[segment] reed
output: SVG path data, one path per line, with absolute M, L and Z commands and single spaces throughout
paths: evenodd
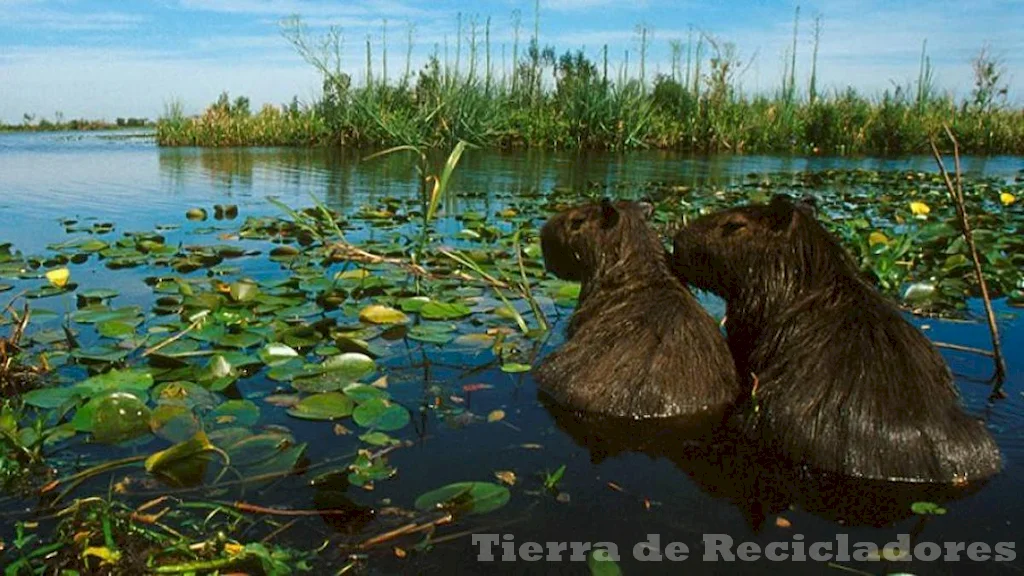
M 262 145 L 383 147 L 404 146 L 450 148 L 462 140 L 482 147 L 519 147 L 623 149 L 653 147 L 703 153 L 900 154 L 929 152 L 929 138 L 948 125 L 966 153 L 1024 153 L 1024 111 L 1006 105 L 1006 90 L 1001 66 L 982 50 L 975 64 L 975 89 L 962 101 L 941 93 L 934 86 L 934 70 L 923 43 L 918 81 L 870 97 L 853 89 L 825 91 L 818 86 L 817 48 L 822 28 L 820 16 L 814 19 L 810 77 L 806 90 L 797 88 L 795 71 L 800 9 L 794 13 L 794 36 L 779 89 L 773 94 L 747 94 L 738 87 L 744 64 L 735 45 L 705 33 L 669 40 L 673 62 L 668 73 L 648 78 L 649 28 L 638 26 L 639 57 L 638 75 L 630 75 L 628 50 L 614 73 L 609 74 L 608 49 L 604 46 L 595 61 L 582 51 L 560 53 L 541 43 L 537 5 L 530 37 L 521 45 L 522 15 L 513 12 L 511 61 L 496 69 L 492 67 L 491 24 L 460 18 L 452 56 L 445 40 L 443 57 L 438 46 L 420 71 L 411 71 L 412 27 L 407 38 L 405 75 L 389 78 L 386 22 L 381 27 L 380 61 L 375 65 L 369 37 L 365 40 L 365 70 L 343 71 L 340 63 L 345 39 L 333 28 L 321 38 L 311 38 L 297 17 L 283 23 L 284 38 L 323 76 L 323 94 L 316 102 L 266 106 L 252 114 L 245 99 L 232 100 L 225 94 L 198 117 L 185 117 L 180 107 L 169 107 L 157 124 L 157 140 L 163 146 L 245 146 Z M 352 79 L 364 79 L 358 87 Z

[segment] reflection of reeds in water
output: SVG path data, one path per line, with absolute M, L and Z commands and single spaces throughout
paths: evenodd
M 199 160 L 203 173 L 207 175 L 212 182 L 226 188 L 233 188 L 237 186 L 243 188 L 250 188 L 252 184 L 253 168 L 254 163 L 251 152 L 245 149 L 236 149 L 217 154 L 212 154 L 205 151 L 200 153 Z
M 387 34 L 382 31 L 379 49 L 366 39 L 366 70 L 351 74 L 340 69 L 344 42 L 340 30 L 331 30 L 321 39 L 311 38 L 299 19 L 284 22 L 285 37 L 323 76 L 323 95 L 312 105 L 267 106 L 252 114 L 244 96 L 231 101 L 225 93 L 198 118 L 185 117 L 179 104 L 170 106 L 158 126 L 158 142 L 163 145 L 240 146 L 388 146 L 409 144 L 449 149 L 459 140 L 495 147 L 610 148 L 662 147 L 699 152 L 895 153 L 926 152 L 928 138 L 948 123 L 967 153 L 1024 152 L 1024 113 L 1001 105 L 1005 96 L 1000 64 L 984 51 L 975 59 L 975 89 L 965 101 L 937 92 L 930 60 L 923 45 L 918 81 L 871 97 L 851 88 L 826 92 L 818 88 L 817 48 L 822 27 L 818 18 L 813 27 L 814 51 L 807 90 L 797 87 L 798 11 L 780 88 L 773 94 L 745 94 L 738 83 L 749 65 L 733 43 L 702 33 L 671 41 L 672 63 L 669 72 L 650 78 L 647 73 L 650 38 L 648 27 L 637 27 L 638 63 L 631 64 L 628 49 L 618 65 L 608 62 L 608 46 L 603 47 L 596 61 L 581 51 L 557 54 L 554 48 L 540 44 L 536 16 L 531 38 L 520 46 L 518 13 L 513 19 L 514 35 L 511 62 L 505 63 L 506 45 L 501 45 L 501 64 L 494 65 L 490 21 L 460 20 L 456 43 L 435 51 L 417 75 L 410 72 L 414 33 L 407 34 L 405 73 L 396 79 L 387 77 Z

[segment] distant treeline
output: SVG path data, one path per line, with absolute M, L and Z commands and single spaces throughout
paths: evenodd
M 373 147 L 409 144 L 445 148 L 460 140 L 491 147 L 603 148 L 612 149 L 651 147 L 700 152 L 839 154 L 882 154 L 921 153 L 929 150 L 929 139 L 949 124 L 966 152 L 1024 154 L 1024 110 L 1008 106 L 1004 66 L 984 48 L 973 61 L 975 83 L 968 96 L 959 100 L 936 89 L 931 64 L 923 44 L 918 81 L 869 97 L 852 88 L 824 92 L 817 84 L 817 49 L 820 27 L 815 20 L 814 57 L 807 87 L 796 88 L 796 30 L 780 87 L 771 94 L 745 94 L 738 81 L 744 67 L 734 45 L 705 34 L 672 43 L 671 71 L 647 78 L 648 30 L 640 26 L 638 69 L 630 70 L 629 53 L 610 73 L 607 45 L 596 62 L 580 51 L 557 54 L 553 47 L 540 47 L 536 35 L 520 49 L 517 24 L 510 69 L 506 68 L 504 45 L 501 65 L 495 65 L 490 42 L 490 21 L 480 30 L 474 20 L 467 35 L 460 20 L 454 59 L 436 49 L 423 70 L 411 72 L 411 36 L 402 74 L 389 78 L 386 39 L 378 66 L 373 64 L 371 43 L 366 42 L 366 66 L 358 86 L 341 67 L 341 32 L 333 29 L 322 39 L 311 39 L 298 18 L 284 23 L 284 34 L 299 53 L 322 74 L 322 97 L 311 104 L 268 105 L 253 114 L 246 97 L 231 98 L 225 93 L 199 117 L 185 117 L 180 105 L 171 105 L 157 124 L 157 141 L 164 146 L 334 146 Z
M 81 131 L 104 130 L 123 128 L 151 127 L 155 124 L 146 118 L 138 118 L 130 117 L 126 118 L 118 117 L 114 123 L 103 120 L 73 119 L 65 121 L 59 113 L 54 121 L 44 118 L 36 119 L 34 115 L 25 114 L 21 124 L 0 124 L 0 131 Z

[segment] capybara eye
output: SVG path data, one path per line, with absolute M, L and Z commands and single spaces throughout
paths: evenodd
M 722 236 L 726 237 L 732 235 L 737 231 L 744 228 L 746 226 L 745 222 L 737 221 L 730 221 L 723 224 L 722 229 Z
M 584 217 L 575 217 L 570 220 L 570 231 L 574 232 L 579 230 L 582 226 L 586 220 Z

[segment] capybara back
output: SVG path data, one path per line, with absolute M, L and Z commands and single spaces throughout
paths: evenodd
M 751 376 L 744 426 L 768 446 L 821 470 L 869 478 L 911 481 L 960 482 L 989 476 L 1001 470 L 1000 452 L 983 424 L 962 411 L 959 395 L 944 359 L 922 333 L 905 319 L 898 308 L 863 279 L 855 263 L 836 239 L 817 221 L 813 206 L 778 195 L 768 205 L 750 205 L 703 216 L 681 230 L 674 239 L 673 269 L 681 280 L 722 296 L 727 302 L 726 331 L 741 376 Z
M 648 210 L 640 203 L 606 201 L 573 207 L 550 218 L 540 233 L 546 268 L 560 278 L 582 282 L 578 305 L 569 322 L 566 342 L 544 359 L 535 374 L 541 388 L 561 404 L 577 410 L 635 418 L 662 417 L 691 414 L 734 402 L 740 389 L 728 347 L 715 321 L 670 271 L 664 247 L 647 222 Z

